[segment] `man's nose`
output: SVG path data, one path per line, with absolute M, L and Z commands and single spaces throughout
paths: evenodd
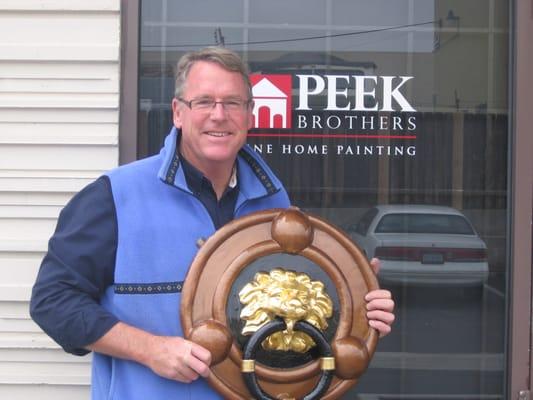
M 212 119 L 226 119 L 227 115 L 226 114 L 226 110 L 223 103 L 221 102 L 216 102 L 210 112 L 210 115 Z

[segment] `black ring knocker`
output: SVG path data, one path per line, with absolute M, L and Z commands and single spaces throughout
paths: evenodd
M 287 329 L 284 321 L 280 319 L 275 319 L 262 327 L 255 332 L 249 340 L 245 347 L 243 355 L 242 375 L 248 389 L 255 398 L 259 400 L 277 400 L 271 397 L 262 390 L 258 383 L 254 369 L 256 351 L 258 347 L 270 334 Z M 304 321 L 298 321 L 294 326 L 295 330 L 303 332 L 310 336 L 318 346 L 321 357 L 321 367 L 322 371 L 320 379 L 314 389 L 303 398 L 303 400 L 313 400 L 318 398 L 325 393 L 329 386 L 333 377 L 334 367 L 334 362 L 331 347 L 324 336 L 319 330 L 309 323 Z

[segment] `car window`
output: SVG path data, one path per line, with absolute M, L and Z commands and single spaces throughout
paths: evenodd
M 371 208 L 373 209 L 368 210 L 360 219 L 357 224 L 355 230 L 358 233 L 364 236 L 366 236 L 367 232 L 372 221 L 378 212 L 379 211 L 375 208 Z
M 450 234 L 475 235 L 471 226 L 465 218 L 457 215 L 429 214 L 405 214 L 388 214 L 382 217 L 375 230 L 376 233 L 423 233 Z

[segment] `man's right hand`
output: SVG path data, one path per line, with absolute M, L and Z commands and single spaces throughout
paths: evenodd
M 211 362 L 211 355 L 209 351 L 203 347 L 199 345 L 180 337 L 152 336 L 150 345 L 152 355 L 147 364 L 156 374 L 166 378 L 183 382 L 189 383 L 195 380 L 200 376 L 207 378 L 210 373 L 209 366 Z
M 165 378 L 187 383 L 194 381 L 200 376 L 208 377 L 210 373 L 209 367 L 211 362 L 211 353 L 203 347 L 180 337 L 158 336 L 132 326 L 120 322 L 115 325 L 101 338 L 87 347 L 90 350 L 114 357 L 135 361 L 148 367 L 157 374 Z

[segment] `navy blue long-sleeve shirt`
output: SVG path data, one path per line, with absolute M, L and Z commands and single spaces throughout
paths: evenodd
M 58 343 L 68 352 L 79 355 L 89 353 L 83 347 L 95 342 L 118 322 L 117 318 L 101 307 L 99 301 L 106 288 L 113 283 L 117 230 L 116 215 L 109 181 L 107 177 L 101 177 L 78 193 L 65 207 L 60 214 L 55 232 L 49 242 L 48 251 L 43 260 L 33 289 L 30 310 L 33 319 Z
M 78 355 L 87 355 L 86 346 L 96 341 L 111 329 L 119 320 L 100 305 L 99 301 L 108 287 L 114 284 L 114 274 L 117 243 L 117 221 L 111 186 L 108 177 L 102 176 L 79 192 L 65 207 L 60 214 L 55 232 L 49 242 L 48 251 L 43 260 L 33 289 L 30 307 L 30 314 L 43 330 L 68 352 Z M 184 170 L 188 186 L 196 197 L 203 203 L 210 215 L 217 229 L 232 219 L 238 192 L 238 184 L 228 188 L 219 202 L 211 184 L 200 172 L 181 157 L 180 165 Z

